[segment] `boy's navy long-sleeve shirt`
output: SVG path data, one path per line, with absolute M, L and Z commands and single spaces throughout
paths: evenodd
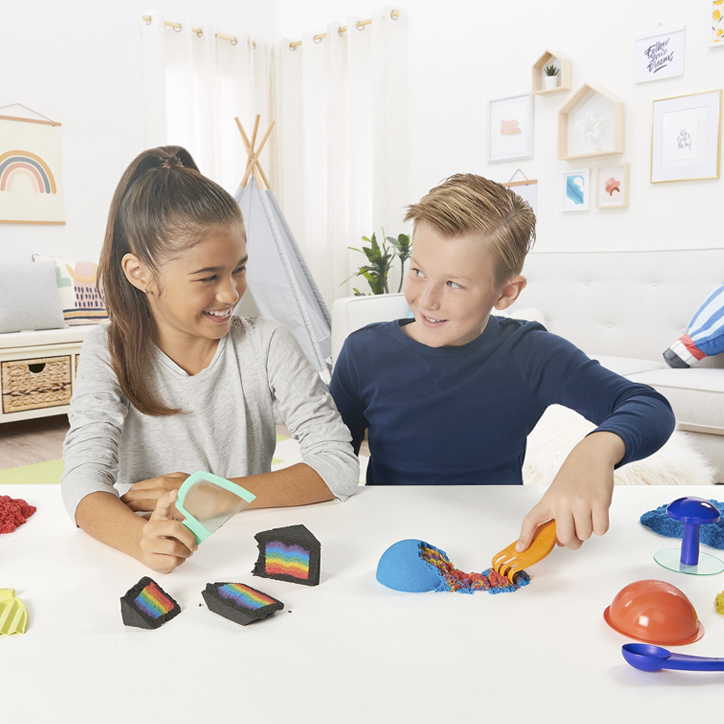
M 407 336 L 401 328 L 410 319 L 372 324 L 349 335 L 334 368 L 330 391 L 345 422 L 351 432 L 356 453 L 367 428 L 371 457 L 367 472 L 367 484 L 403 485 L 522 484 L 522 469 L 527 437 L 547 407 L 555 403 L 573 409 L 598 426 L 595 431 L 609 431 L 621 436 L 627 449 L 622 464 L 646 457 L 660 448 L 670 436 L 676 423 L 667 399 L 648 386 L 633 383 L 588 358 L 580 349 L 536 323 L 491 316 L 483 334 L 464 346 L 433 348 L 419 343 Z

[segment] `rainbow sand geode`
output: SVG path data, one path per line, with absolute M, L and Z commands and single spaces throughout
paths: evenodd
M 202 594 L 209 610 L 241 625 L 245 625 L 264 618 L 284 608 L 284 603 L 258 590 L 244 584 L 227 582 L 217 582 L 219 583 L 208 584 Z
M 154 629 L 158 628 L 181 612 L 179 604 L 154 581 L 148 577 L 144 577 L 121 598 L 121 612 L 124 625 L 148 629 Z
M 426 591 L 472 593 L 483 590 L 493 594 L 515 591 L 519 588 L 528 584 L 530 579 L 527 573 L 520 571 L 514 577 L 513 583 L 490 568 L 480 573 L 467 573 L 455 568 L 444 551 L 416 538 L 399 541 L 388 548 L 383 554 L 378 564 L 376 576 L 378 581 L 387 587 L 395 590 L 409 592 L 422 592 Z
M 260 532 L 255 535 L 259 550 L 259 555 L 252 572 L 257 576 L 312 586 L 319 585 L 321 561 L 321 544 L 305 526 L 300 524 Z

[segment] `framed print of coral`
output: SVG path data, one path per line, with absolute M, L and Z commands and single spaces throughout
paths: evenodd
M 489 148 L 488 161 L 493 162 L 517 159 L 532 158 L 533 154 L 533 102 L 532 93 L 489 101 Z
M 711 7 L 711 47 L 720 47 L 724 46 L 724 0 L 712 0 Z
M 651 173 L 651 183 L 720 178 L 720 149 L 722 89 L 712 91 L 656 100 L 653 103 L 653 119 Z
M 602 167 L 597 168 L 597 208 L 604 209 L 627 208 L 629 196 L 629 164 L 622 164 Z
M 589 180 L 590 170 L 588 168 L 564 173 L 563 176 L 563 211 L 588 211 L 590 203 L 590 187 Z
M 65 224 L 61 164 L 61 128 L 59 123 L 12 116 L 0 116 L 0 223 L 51 224 Z
M 682 26 L 665 30 L 658 30 L 652 34 L 637 37 L 635 47 L 635 79 L 637 83 L 684 75 L 685 28 Z

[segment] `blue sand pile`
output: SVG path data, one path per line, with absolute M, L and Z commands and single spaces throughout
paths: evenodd
M 485 590 L 492 594 L 506 592 L 513 592 L 529 583 L 529 576 L 522 570 L 514 576 L 514 584 L 491 569 L 478 573 L 466 573 L 455 568 L 444 551 L 418 539 L 407 539 L 395 543 L 384 552 L 378 564 L 376 576 L 378 582 L 394 590 L 409 592 L 458 592 L 471 594 L 479 590 Z
M 665 504 L 655 509 L 644 513 L 640 519 L 641 523 L 661 535 L 674 538 L 683 538 L 684 523 L 673 519 L 668 516 L 666 511 L 668 504 Z M 699 530 L 699 537 L 700 543 L 719 549 L 724 549 L 724 502 L 709 500 L 723 515 L 719 522 L 707 525 L 702 525 Z

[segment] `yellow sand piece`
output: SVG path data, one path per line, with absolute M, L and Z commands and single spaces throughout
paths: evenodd
M 0 591 L 0 636 L 18 634 L 24 634 L 27 626 L 27 611 L 25 606 L 21 599 L 15 597 L 15 590 L 11 588 L 2 588 Z
M 724 615 L 724 591 L 716 595 L 715 602 L 716 612 Z

